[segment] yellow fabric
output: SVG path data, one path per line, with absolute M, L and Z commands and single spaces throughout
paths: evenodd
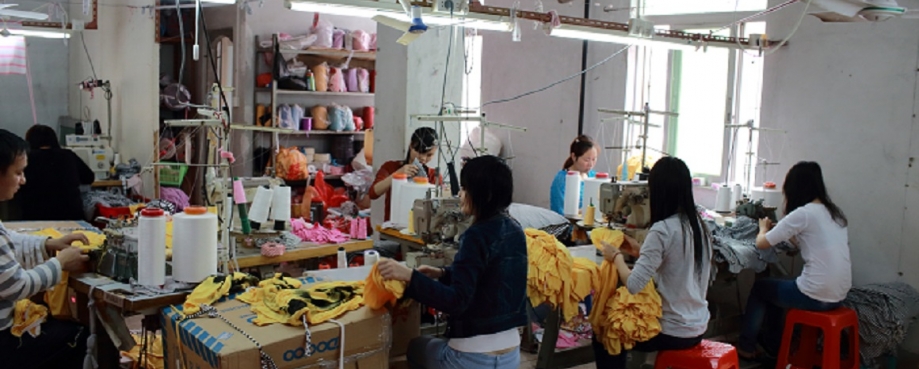
M 188 315 L 199 312 L 202 304 L 212 305 L 223 297 L 234 291 L 242 292 L 250 287 L 254 287 L 257 283 L 257 279 L 249 274 L 236 272 L 232 274 L 231 278 L 227 278 L 223 276 L 210 276 L 201 283 L 187 296 L 186 301 L 183 305 L 183 314 Z
M 571 295 L 574 288 L 572 278 L 572 269 L 574 261 L 566 247 L 553 236 L 543 231 L 527 228 L 525 232 L 527 239 L 528 261 L 527 286 L 527 294 L 533 306 L 537 306 L 543 303 L 547 303 L 554 308 L 560 308 L 565 321 L 569 320 L 578 314 L 578 302 L 571 303 Z
M 23 299 L 16 302 L 14 306 L 14 317 L 13 324 L 10 330 L 11 334 L 16 337 L 22 337 L 23 333 L 29 332 L 34 338 L 40 334 L 40 324 L 44 322 L 48 315 L 48 310 L 45 306 L 34 303 L 28 299 Z
M 618 248 L 624 242 L 624 233 L 619 230 L 615 230 L 608 228 L 596 228 L 591 231 L 591 242 L 601 253 L 603 250 L 602 242 L 605 242 Z
M 104 243 L 106 239 L 105 235 L 101 233 L 89 231 L 76 231 L 71 233 L 84 234 L 88 239 L 90 243 L 89 245 L 83 245 L 83 243 L 79 241 L 74 242 L 72 246 L 80 247 L 84 254 L 85 253 L 100 248 Z M 65 234 L 53 228 L 47 228 L 31 233 L 32 235 L 43 236 L 53 238 L 60 238 L 65 236 Z
M 574 287 L 571 291 L 570 299 L 575 305 L 582 301 L 594 291 L 598 291 L 600 288 L 599 268 L 595 262 L 586 258 L 573 258 L 572 279 Z
M 597 339 L 611 355 L 618 355 L 624 350 L 631 350 L 637 342 L 645 342 L 661 332 L 660 320 L 662 314 L 661 299 L 656 290 L 653 281 L 637 294 L 632 295 L 625 286 L 617 288 L 618 284 L 618 272 L 614 264 L 604 260 L 599 271 L 599 287 L 589 319 Z M 621 231 L 613 230 L 596 233 L 599 229 L 591 232 L 594 243 L 598 249 L 602 250 L 601 240 L 606 242 L 617 248 L 622 244 L 624 237 Z
M 641 155 L 637 155 L 631 157 L 627 160 L 628 178 L 622 180 L 628 181 L 632 180 L 637 172 L 639 171 L 641 164 Z M 658 159 L 649 154 L 646 154 L 645 161 L 645 166 L 651 168 L 656 162 Z M 617 168 L 617 174 L 620 174 L 622 171 L 622 163 Z
M 236 298 L 250 304 L 251 311 L 257 315 L 252 323 L 261 326 L 277 323 L 302 327 L 302 318 L 305 314 L 307 322 L 311 325 L 318 324 L 337 317 L 349 311 L 358 309 L 363 303 L 364 281 L 357 282 L 326 282 L 313 285 L 306 289 L 300 289 L 299 281 L 297 287 L 287 283 L 267 283 L 250 290 Z
M 403 296 L 406 286 L 405 282 L 393 280 L 384 280 L 381 275 L 378 269 L 378 263 L 375 263 L 372 268 L 365 282 L 364 292 L 363 296 L 365 304 L 372 309 L 379 309 L 389 304 L 393 304 Z
M 153 338 L 148 338 L 147 342 L 148 346 L 146 354 L 142 362 L 140 356 L 142 348 L 143 336 L 134 334 L 136 335 L 132 335 L 137 344 L 129 351 L 122 351 L 121 356 L 131 359 L 134 362 L 130 369 L 164 369 L 165 367 L 163 346 L 161 337 L 157 335 Z
M 70 318 L 71 314 L 68 298 L 68 289 L 69 273 L 63 270 L 61 282 L 46 291 L 43 299 L 50 309 L 51 315 L 57 318 Z

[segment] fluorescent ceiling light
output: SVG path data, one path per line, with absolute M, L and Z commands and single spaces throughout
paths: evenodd
M 226 4 L 236 4 L 237 1 L 235 0 L 201 0 L 201 2 L 207 3 Z
M 687 40 L 674 39 L 672 42 L 669 38 L 666 41 L 661 38 L 651 39 L 632 37 L 622 34 L 615 33 L 615 31 L 599 29 L 587 27 L 574 26 L 563 24 L 563 25 L 551 30 L 551 36 L 602 42 L 607 42 L 625 45 L 634 45 L 685 51 L 695 51 L 696 47 Z
M 473 13 L 460 17 L 455 17 L 451 18 L 436 14 L 430 13 L 425 13 L 423 19 L 426 24 L 437 26 L 459 26 L 481 30 L 505 32 L 510 32 L 511 28 L 510 23 L 493 20 L 477 19 L 477 15 Z
M 49 38 L 56 39 L 69 39 L 70 35 L 69 31 L 34 30 L 32 29 L 8 29 L 8 32 L 12 35 L 31 37 Z
M 347 16 L 352 16 L 364 18 L 372 18 L 377 15 L 393 15 L 393 13 L 404 14 L 402 7 L 396 3 L 386 3 L 375 1 L 345 0 L 311 1 L 288 0 L 284 4 L 291 10 Z

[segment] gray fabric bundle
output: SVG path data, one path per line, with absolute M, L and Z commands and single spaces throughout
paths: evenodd
M 896 354 L 898 345 L 905 339 L 912 318 L 919 316 L 919 293 L 908 284 L 900 282 L 882 284 L 875 284 L 852 288 L 843 302 L 844 306 L 857 312 L 859 323 L 859 344 L 862 363 L 866 365 L 872 365 L 874 360 L 886 354 Z

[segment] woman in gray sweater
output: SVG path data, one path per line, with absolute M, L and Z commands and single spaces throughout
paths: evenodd
M 683 161 L 674 157 L 665 157 L 657 162 L 651 170 L 649 178 L 650 204 L 652 227 L 640 248 L 640 252 L 632 270 L 627 266 L 621 253 L 639 249 L 637 242 L 628 236 L 620 251 L 609 245 L 604 246 L 604 259 L 615 264 L 621 281 L 633 295 L 638 293 L 653 279 L 662 301 L 661 333 L 648 341 L 638 343 L 633 349 L 644 352 L 687 349 L 700 344 L 710 318 L 706 298 L 711 272 L 712 248 L 708 231 L 696 212 L 689 169 Z M 610 356 L 603 346 L 595 338 L 593 345 L 598 369 L 626 368 L 627 351 L 623 350 L 620 355 Z

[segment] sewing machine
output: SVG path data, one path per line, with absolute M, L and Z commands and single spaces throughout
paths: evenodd
M 94 173 L 96 179 L 107 179 L 113 164 L 115 155 L 113 149 L 107 145 L 103 139 L 97 136 L 87 135 L 66 135 L 66 148 L 74 152 Z
M 426 246 L 424 250 L 419 252 L 411 252 L 406 255 L 406 262 L 411 267 L 419 265 L 444 266 L 450 264 L 458 248 L 458 236 L 464 232 L 471 224 L 471 217 L 466 216 L 462 210 L 462 204 L 460 198 L 430 198 L 415 200 L 413 211 L 414 232 L 422 239 Z
M 605 183 L 601 185 L 600 192 L 600 210 L 611 223 L 623 224 L 631 228 L 647 228 L 650 224 L 649 190 L 647 181 L 635 181 L 633 182 L 623 182 Z

